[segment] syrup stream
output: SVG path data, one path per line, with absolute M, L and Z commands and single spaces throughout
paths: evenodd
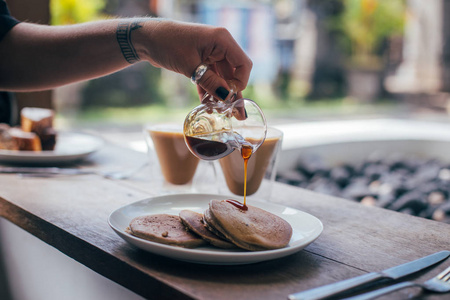
M 243 145 L 241 149 L 241 154 L 244 160 L 244 202 L 243 204 L 245 208 L 246 206 L 246 199 L 247 181 L 247 173 L 248 161 L 252 154 L 252 147 L 248 145 Z

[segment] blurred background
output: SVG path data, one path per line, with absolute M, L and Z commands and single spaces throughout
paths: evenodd
M 271 123 L 284 123 L 294 121 L 391 116 L 407 118 L 428 118 L 446 121 L 449 106 L 450 72 L 449 21 L 444 17 L 450 10 L 450 2 L 445 0 L 393 0 L 387 1 L 365 0 L 177 0 L 30 0 L 24 5 L 22 0 L 9 0 L 8 5 L 17 18 L 55 25 L 72 24 L 113 17 L 153 16 L 223 26 L 227 28 L 255 63 L 248 88 L 244 92 L 244 96 L 259 102 Z M 140 126 L 144 122 L 156 122 L 169 119 L 182 120 L 188 111 L 199 102 L 194 86 L 183 76 L 153 67 L 147 63 L 138 63 L 118 73 L 102 78 L 66 86 L 47 92 L 14 95 L 24 107 L 29 99 L 40 99 L 40 106 L 53 106 L 58 114 L 59 126 L 78 127 Z

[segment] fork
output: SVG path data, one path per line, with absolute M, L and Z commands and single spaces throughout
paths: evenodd
M 428 291 L 439 293 L 445 293 L 450 292 L 450 267 L 449 267 L 443 271 L 443 272 L 421 284 L 409 281 L 400 283 L 390 286 L 356 296 L 345 299 L 350 300 L 362 300 L 373 299 L 378 297 L 404 288 L 416 286 Z
M 145 163 L 135 168 L 128 171 L 117 171 L 103 172 L 103 176 L 106 178 L 111 179 L 121 180 L 130 178 L 149 165 L 149 162 L 145 162 Z

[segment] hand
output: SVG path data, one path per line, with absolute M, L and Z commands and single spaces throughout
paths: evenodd
M 219 27 L 154 19 L 144 23 L 139 44 L 144 48 L 139 50 L 145 54 L 140 56 L 147 60 L 153 65 L 177 72 L 190 78 L 197 67 L 202 63 L 207 64 L 209 68 L 199 81 L 197 88 L 201 100 L 206 92 L 219 99 L 225 99 L 232 86 L 235 86 L 235 90 L 241 98 L 240 93 L 247 85 L 252 66 L 252 62 L 226 29 Z

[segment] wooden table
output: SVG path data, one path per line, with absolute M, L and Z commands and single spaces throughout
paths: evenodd
M 128 244 L 113 232 L 107 224 L 107 216 L 118 207 L 158 194 L 150 187 L 148 173 L 144 172 L 131 179 L 119 181 L 107 179 L 97 175 L 45 178 L 22 178 L 14 174 L 0 174 L 0 216 L 15 224 L 89 268 L 136 293 L 150 299 L 286 299 L 288 294 L 374 271 L 379 271 L 442 250 L 450 250 L 450 225 L 373 207 L 367 207 L 345 200 L 315 193 L 279 183 L 275 184 L 273 202 L 302 210 L 317 217 L 323 222 L 324 230 L 319 238 L 303 250 L 293 255 L 277 260 L 248 265 L 230 266 L 216 266 L 185 263 L 145 252 Z M 81 164 L 82 168 L 119 169 L 137 165 L 147 159 L 145 154 L 112 145 L 108 145 Z M 439 272 L 450 264 L 450 258 L 436 267 L 408 278 L 420 281 Z M 409 289 L 389 296 L 393 298 L 419 295 L 419 289 Z M 448 295 L 434 295 L 424 294 L 425 299 L 447 299 Z

